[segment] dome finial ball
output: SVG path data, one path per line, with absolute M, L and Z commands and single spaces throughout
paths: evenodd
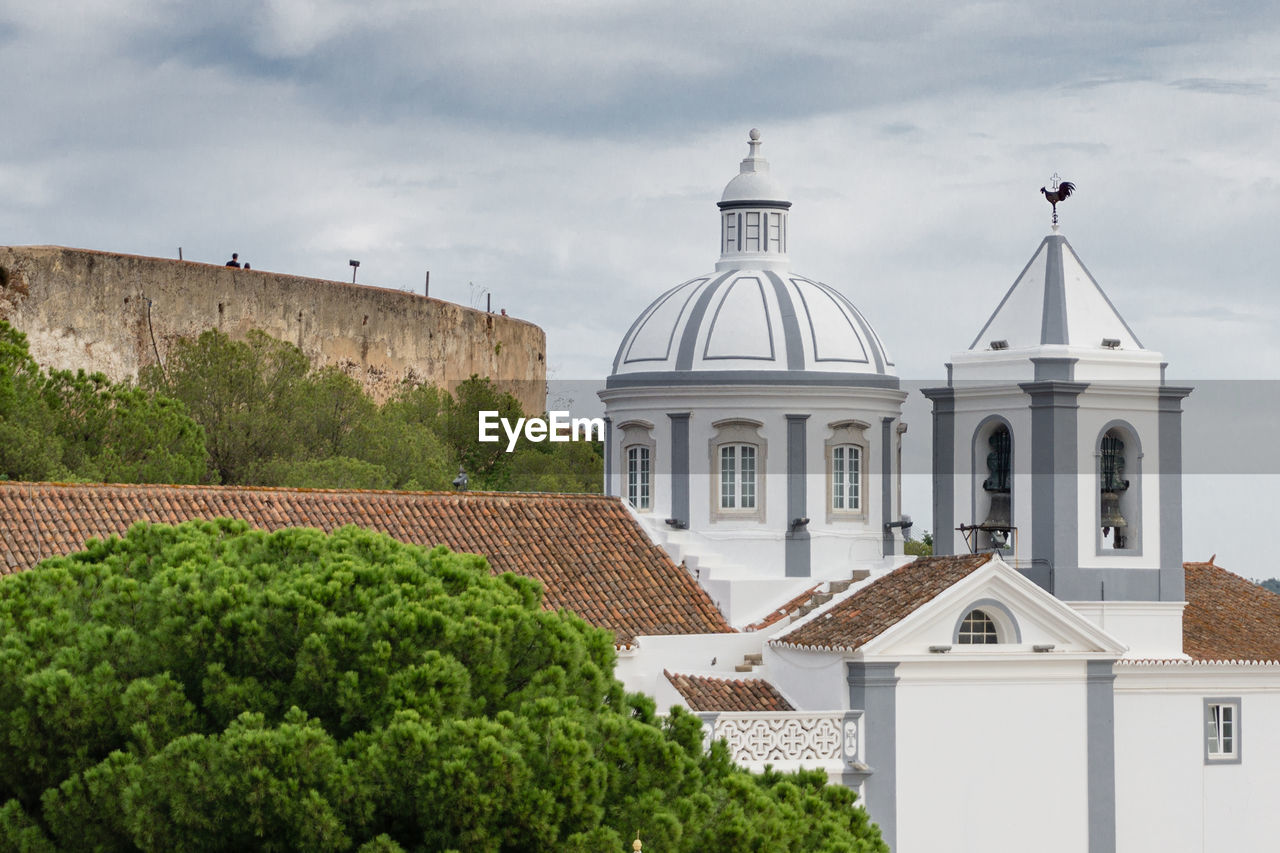
M 760 137 L 760 131 L 756 128 L 752 128 L 749 133 L 749 137 L 751 141 L 759 141 Z

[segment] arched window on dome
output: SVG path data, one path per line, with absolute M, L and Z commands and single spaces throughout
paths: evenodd
M 655 442 L 652 435 L 653 425 L 647 421 L 633 420 L 622 423 L 618 427 L 622 434 L 621 449 L 622 494 L 637 511 L 648 512 L 652 510 L 654 493 L 653 483 L 655 456 Z
M 1097 553 L 1140 555 L 1142 550 L 1141 485 L 1141 445 L 1136 431 L 1128 422 L 1112 421 L 1105 425 L 1100 433 L 1095 450 L 1097 461 Z
M 830 435 L 825 442 L 825 456 L 827 476 L 827 521 L 850 520 L 862 520 L 866 519 L 867 495 L 867 444 L 866 431 L 870 425 L 862 421 L 848 420 L 828 424 Z
M 749 519 L 762 521 L 765 516 L 765 470 L 767 443 L 760 433 L 763 423 L 748 419 L 729 419 L 712 423 L 714 433 L 710 443 L 712 476 L 711 520 Z

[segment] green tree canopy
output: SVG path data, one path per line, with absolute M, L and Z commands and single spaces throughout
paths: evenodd
M 180 400 L 203 428 L 216 479 L 222 483 L 340 488 L 447 489 L 460 466 L 468 472 L 471 489 L 599 492 L 604 464 L 599 444 L 591 442 L 524 443 L 513 453 L 508 453 L 506 440 L 487 444 L 478 440 L 478 412 L 492 409 L 511 422 L 525 416 L 518 400 L 486 378 L 470 376 L 452 394 L 428 385 L 410 385 L 378 407 L 351 377 L 334 367 L 313 370 L 301 349 L 256 331 L 240 342 L 212 329 L 195 338 L 175 342 L 166 365 L 145 370 L 141 382 L 147 387 Z
M 147 368 L 140 377 L 144 385 L 180 400 L 205 430 L 207 448 L 218 479 L 225 483 L 253 483 L 256 469 L 271 460 L 296 458 L 310 431 L 299 428 L 298 408 L 309 397 L 303 383 L 311 369 L 306 356 L 297 348 L 254 329 L 246 342 L 235 341 L 213 329 L 194 339 L 178 339 L 171 347 L 167 365 Z
M 105 482 L 195 483 L 204 478 L 208 464 L 203 431 L 177 400 L 126 384 L 112 383 L 101 373 L 59 371 L 43 372 L 29 355 L 25 336 L 0 320 L 0 478 L 32 480 L 87 480 Z
M 568 613 L 543 610 L 539 583 L 509 574 L 493 577 L 482 558 L 413 547 L 355 527 L 326 535 L 314 530 L 251 531 L 240 521 L 135 526 L 123 540 L 91 541 L 83 553 L 51 559 L 24 573 L 0 578 L 0 848 L 22 850 L 335 850 L 618 851 L 638 828 L 651 849 L 663 851 L 877 851 L 886 849 L 847 789 L 825 786 L 823 774 L 749 774 L 730 765 L 723 743 L 704 749 L 700 721 L 685 713 L 657 719 L 650 701 L 625 694 L 613 675 L 612 637 Z
M 933 555 L 933 539 L 932 534 L 928 531 L 924 531 L 920 540 L 913 539 L 908 536 L 904 541 L 903 545 L 905 554 L 924 557 Z

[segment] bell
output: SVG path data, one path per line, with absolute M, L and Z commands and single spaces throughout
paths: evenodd
M 988 516 L 981 526 L 990 529 L 994 528 L 1007 529 L 1011 528 L 1011 496 L 1009 491 L 990 492 L 991 501 Z
M 1111 491 L 1101 491 L 1101 526 L 1105 531 L 1114 528 L 1125 528 L 1128 523 L 1121 513 L 1120 508 L 1120 499 L 1118 493 Z

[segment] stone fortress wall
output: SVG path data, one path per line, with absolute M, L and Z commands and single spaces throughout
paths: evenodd
M 545 333 L 532 323 L 402 291 L 201 263 L 52 246 L 0 247 L 0 317 L 25 333 L 34 359 L 47 368 L 99 370 L 116 382 L 135 378 L 141 368 L 166 358 L 173 341 L 215 328 L 240 340 L 253 328 L 297 345 L 317 367 L 335 365 L 358 381 L 375 400 L 386 400 L 405 380 L 451 388 L 473 374 L 488 377 L 517 396 L 528 413 L 543 413 L 546 393 Z

